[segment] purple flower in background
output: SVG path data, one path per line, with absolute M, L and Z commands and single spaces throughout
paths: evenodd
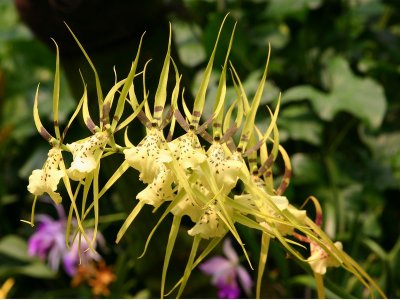
M 64 256 L 68 250 L 66 246 L 65 239 L 66 220 L 65 213 L 61 205 L 55 205 L 60 219 L 56 220 L 47 215 L 38 215 L 37 218 L 39 222 L 36 232 L 32 235 L 28 241 L 28 251 L 29 255 L 38 257 L 43 260 L 48 259 L 48 264 L 53 271 L 57 271 Z
M 65 272 L 72 277 L 76 274 L 77 267 L 80 262 L 78 244 L 79 234 L 75 239 L 69 250 L 66 245 L 66 238 L 65 236 L 67 220 L 62 205 L 55 205 L 60 219 L 56 220 L 47 215 L 38 215 L 39 224 L 35 233 L 28 239 L 28 252 L 30 256 L 37 256 L 43 260 L 47 259 L 49 266 L 53 271 L 57 271 L 62 261 Z M 89 248 L 87 243 L 82 237 L 80 244 L 80 248 L 82 263 L 86 263 L 90 260 L 98 260 L 102 257 L 97 252 L 89 251 L 84 251 Z M 99 232 L 97 235 L 97 240 L 102 246 L 104 243 L 104 238 Z M 93 235 L 92 231 L 88 231 L 87 235 L 90 240 Z M 97 245 L 93 245 L 94 250 Z
M 218 298 L 239 298 L 241 290 L 238 282 L 239 280 L 241 286 L 247 295 L 250 295 L 250 291 L 253 284 L 252 280 L 246 269 L 240 265 L 238 256 L 233 247 L 230 239 L 225 239 L 223 247 L 223 252 L 226 257 L 220 256 L 216 256 L 208 260 L 199 266 L 200 270 L 205 273 L 212 276 L 212 284 L 218 288 Z

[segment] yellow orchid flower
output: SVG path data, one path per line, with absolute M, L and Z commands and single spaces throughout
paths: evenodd
M 79 141 L 69 144 L 65 145 L 71 152 L 73 156 L 73 160 L 69 169 L 67 169 L 67 175 L 73 180 L 79 181 L 85 178 L 89 174 L 94 171 L 99 163 L 102 152 L 104 148 L 108 141 L 108 133 L 104 131 L 100 132 L 96 132 L 94 135 Z
M 238 175 L 242 166 L 242 162 L 234 158 L 227 158 L 224 150 L 222 145 L 218 142 L 214 142 L 209 148 L 207 152 L 207 160 L 218 187 L 222 187 L 221 194 L 227 195 L 232 189 L 236 184 L 238 179 Z
M 227 227 L 221 219 L 219 215 L 221 211 L 218 207 L 216 201 L 215 201 L 209 205 L 204 209 L 202 214 L 199 220 L 188 232 L 189 235 L 194 236 L 199 236 L 203 239 L 207 239 L 217 237 L 221 237 L 227 233 L 228 229 Z
M 310 245 L 311 251 L 311 255 L 307 260 L 311 267 L 314 272 L 322 275 L 326 273 L 327 269 L 327 267 L 337 267 L 341 265 L 340 261 L 333 257 L 333 256 L 328 254 L 322 247 L 317 244 L 313 242 L 312 241 Z M 334 245 L 337 249 L 342 250 L 343 247 L 341 242 L 335 242 Z
M 176 216 L 180 216 L 181 217 L 185 215 L 189 216 L 194 223 L 198 221 L 202 214 L 202 209 L 200 205 L 196 202 L 190 199 L 186 192 L 182 188 L 177 194 L 183 193 L 182 199 L 171 209 L 171 213 Z M 210 193 L 198 179 L 197 181 L 190 186 L 195 190 L 203 194 L 206 198 L 210 197 Z
M 204 152 L 197 136 L 193 131 L 189 131 L 189 132 L 183 135 L 168 143 L 168 147 L 173 155 L 178 161 L 185 170 L 189 169 L 194 170 L 203 162 L 207 159 L 207 157 Z
M 172 200 L 174 196 L 172 188 L 173 178 L 170 170 L 164 165 L 160 163 L 158 173 L 155 179 L 145 189 L 138 193 L 136 197 L 138 200 L 155 207 L 159 207 L 164 201 L 168 200 Z
M 62 157 L 61 150 L 57 145 L 49 150 L 47 160 L 46 160 L 42 169 L 33 170 L 32 174 L 29 176 L 29 180 L 28 191 L 36 196 L 40 196 L 46 192 L 57 205 L 63 200 L 60 194 L 56 192 L 59 181 L 64 176 L 65 172 L 59 168 Z
M 167 151 L 161 148 L 162 144 L 166 143 L 165 142 L 158 129 L 152 129 L 137 146 L 133 146 L 123 151 L 125 158 L 129 165 L 134 168 L 140 172 L 139 179 L 145 183 L 151 184 L 159 172 L 161 166 L 165 162 L 170 161 L 169 155 Z

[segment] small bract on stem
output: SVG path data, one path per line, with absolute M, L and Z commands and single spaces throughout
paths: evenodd
M 221 25 L 213 50 L 194 100 L 192 112 L 186 105 L 179 71 L 171 56 L 172 27 L 170 27 L 168 46 L 151 110 L 148 102 L 150 95 L 146 88 L 146 63 L 142 71 L 137 72 L 137 68 L 142 39 L 127 78 L 117 81 L 104 98 L 97 71 L 78 39 L 72 34 L 94 72 L 97 94 L 99 121 L 95 123 L 90 115 L 85 82 L 82 97 L 62 136 L 58 126 L 59 84 L 59 62 L 57 57 L 53 103 L 55 138 L 43 127 L 39 117 L 37 95 L 34 104 L 34 119 L 38 131 L 52 146 L 42 170 L 33 170 L 28 189 L 35 197 L 33 204 L 34 209 L 37 197 L 47 192 L 56 204 L 62 203 L 62 196 L 56 191 L 62 178 L 71 203 L 66 231 L 71 230 L 71 219 L 74 212 L 77 224 L 75 236 L 83 236 L 88 248 L 93 250 L 100 220 L 100 200 L 131 167 L 139 172 L 139 177 L 130 180 L 139 180 L 148 185 L 135 196 L 136 200 L 116 236 L 117 243 L 122 239 L 145 205 L 164 210 L 148 237 L 141 257 L 144 256 L 157 229 L 169 215 L 174 215 L 166 247 L 161 279 L 161 298 L 178 289 L 176 297 L 182 296 L 191 273 L 220 243 L 228 234 L 240 246 L 250 269 L 253 269 L 253 253 L 249 254 L 237 228 L 239 224 L 259 233 L 260 245 L 255 296 L 259 298 L 270 245 L 273 240 L 279 242 L 292 257 L 310 266 L 310 271 L 315 275 L 318 296 L 324 297 L 323 276 L 329 267 L 342 267 L 354 275 L 374 295 L 385 296 L 379 287 L 363 269 L 343 251 L 340 242 L 334 242 L 321 230 L 322 211 L 316 198 L 310 197 L 317 208 L 317 218 L 315 222 L 309 218 L 305 209 L 294 207 L 284 193 L 290 181 L 291 167 L 289 156 L 280 144 L 277 123 L 280 105 L 280 96 L 273 111 L 268 108 L 270 116 L 268 128 L 263 132 L 254 124 L 265 86 L 271 51 L 269 46 L 265 68 L 253 99 L 249 101 L 239 76 L 229 59 L 235 28 L 233 28 L 221 73 L 211 116 L 204 121 L 202 117 L 215 57 L 226 16 Z M 168 269 L 184 216 L 188 216 L 192 222 L 186 233 L 192 238 L 192 247 L 182 276 L 169 292 L 165 293 Z M 225 279 L 238 273 L 248 294 L 251 286 L 230 241 L 225 243 L 224 251 L 233 267 L 217 280 L 221 287 L 237 289 L 237 285 L 230 286 Z M 65 143 L 67 129 L 80 112 L 90 133 L 85 139 Z M 100 169 L 104 158 L 112 155 L 123 156 L 123 161 L 104 185 L 100 185 Z M 130 141 L 127 127 L 137 117 L 146 129 L 146 136 L 136 146 Z M 229 99 L 231 105 L 227 107 L 226 79 L 228 66 L 236 94 L 234 99 Z M 278 158 L 283 161 L 284 170 L 281 182 L 275 187 L 273 167 Z M 175 86 L 170 94 L 167 87 L 171 72 L 175 73 Z M 143 98 L 140 102 L 136 97 L 135 86 L 141 82 L 143 90 Z M 125 145 L 117 144 L 116 134 L 123 128 Z M 62 154 L 72 154 L 72 162 L 66 168 Z M 175 132 L 176 122 L 186 131 L 178 137 Z M 211 274 L 214 267 L 205 263 L 202 268 Z M 129 116 L 122 120 L 125 110 L 133 110 Z M 93 214 L 93 220 L 87 223 L 87 218 Z M 311 253 L 304 257 L 304 248 Z M 177 103 L 182 103 L 182 113 Z M 89 223 L 94 224 L 92 228 L 87 228 Z M 31 222 L 33 226 L 33 209 Z

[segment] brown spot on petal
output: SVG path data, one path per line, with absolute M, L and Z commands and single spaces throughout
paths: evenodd
M 241 138 L 242 143 L 244 141 L 248 141 L 249 137 L 248 134 L 243 134 Z
M 163 111 L 164 107 L 162 106 L 155 106 L 154 108 L 154 112 L 158 112 Z
M 193 114 L 194 117 L 199 117 L 197 118 L 201 117 L 201 113 L 198 111 L 194 111 Z
M 289 168 L 285 168 L 285 173 L 284 171 L 283 179 L 280 185 L 277 190 L 277 194 L 280 195 L 282 195 L 288 186 L 290 181 L 291 175 L 291 170 Z
M 109 114 L 111 108 L 110 103 L 105 103 L 103 106 L 103 119 L 104 119 L 108 118 Z
M 267 159 L 264 163 L 260 168 L 259 171 L 259 175 L 262 175 L 266 170 L 270 168 L 275 159 L 274 155 L 270 154 L 272 155 L 269 155 Z

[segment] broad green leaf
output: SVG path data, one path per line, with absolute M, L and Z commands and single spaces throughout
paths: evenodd
M 308 275 L 299 275 L 290 279 L 290 284 L 292 285 L 296 285 L 300 284 L 311 288 L 316 291 L 316 284 L 315 280 L 312 276 Z M 333 291 L 327 287 L 325 287 L 326 297 L 329 298 L 351 298 L 351 295 L 347 293 L 342 289 L 340 293 L 336 293 L 334 292 L 339 292 L 340 289 L 334 290 Z M 336 285 L 335 288 L 339 288 Z
M 194 24 L 189 24 L 185 22 L 174 20 L 174 31 L 173 29 L 174 36 L 174 40 L 177 47 L 179 57 L 181 62 L 185 65 L 189 67 L 194 67 L 205 61 L 206 57 L 206 53 L 204 47 L 201 43 L 200 37 L 201 35 L 201 29 Z
M 280 116 L 278 120 L 280 130 L 281 140 L 284 141 L 290 138 L 294 140 L 305 141 L 313 145 L 317 146 L 321 144 L 322 140 L 323 128 L 323 124 L 313 114 L 307 106 L 303 105 L 291 105 L 282 110 Z
M 287 90 L 284 94 L 284 101 L 297 101 L 306 99 L 310 101 L 319 117 L 326 121 L 331 121 L 339 111 L 344 111 L 350 113 L 359 118 L 371 128 L 378 128 L 381 124 L 386 111 L 386 100 L 382 86 L 370 78 L 361 78 L 354 75 L 351 70 L 346 60 L 343 57 L 337 56 L 331 59 L 327 64 L 326 72 L 330 77 L 330 92 L 326 93 L 308 85 L 304 85 L 296 86 Z
M 0 253 L 8 256 L 15 259 L 28 262 L 33 260 L 32 259 L 28 253 L 27 242 L 23 239 L 15 235 L 7 235 L 0 240 Z
M 38 261 L 24 266 L 0 266 L 0 276 L 9 276 L 13 274 L 20 274 L 36 278 L 48 278 L 46 279 L 54 278 L 57 274 L 53 271 L 46 265 L 42 262 Z
M 289 0 L 270 0 L 266 10 L 267 15 L 276 18 L 283 18 L 286 16 L 296 16 L 302 18 L 309 12 L 309 10 L 318 8 L 322 2 L 321 0 L 295 0 L 297 1 Z

